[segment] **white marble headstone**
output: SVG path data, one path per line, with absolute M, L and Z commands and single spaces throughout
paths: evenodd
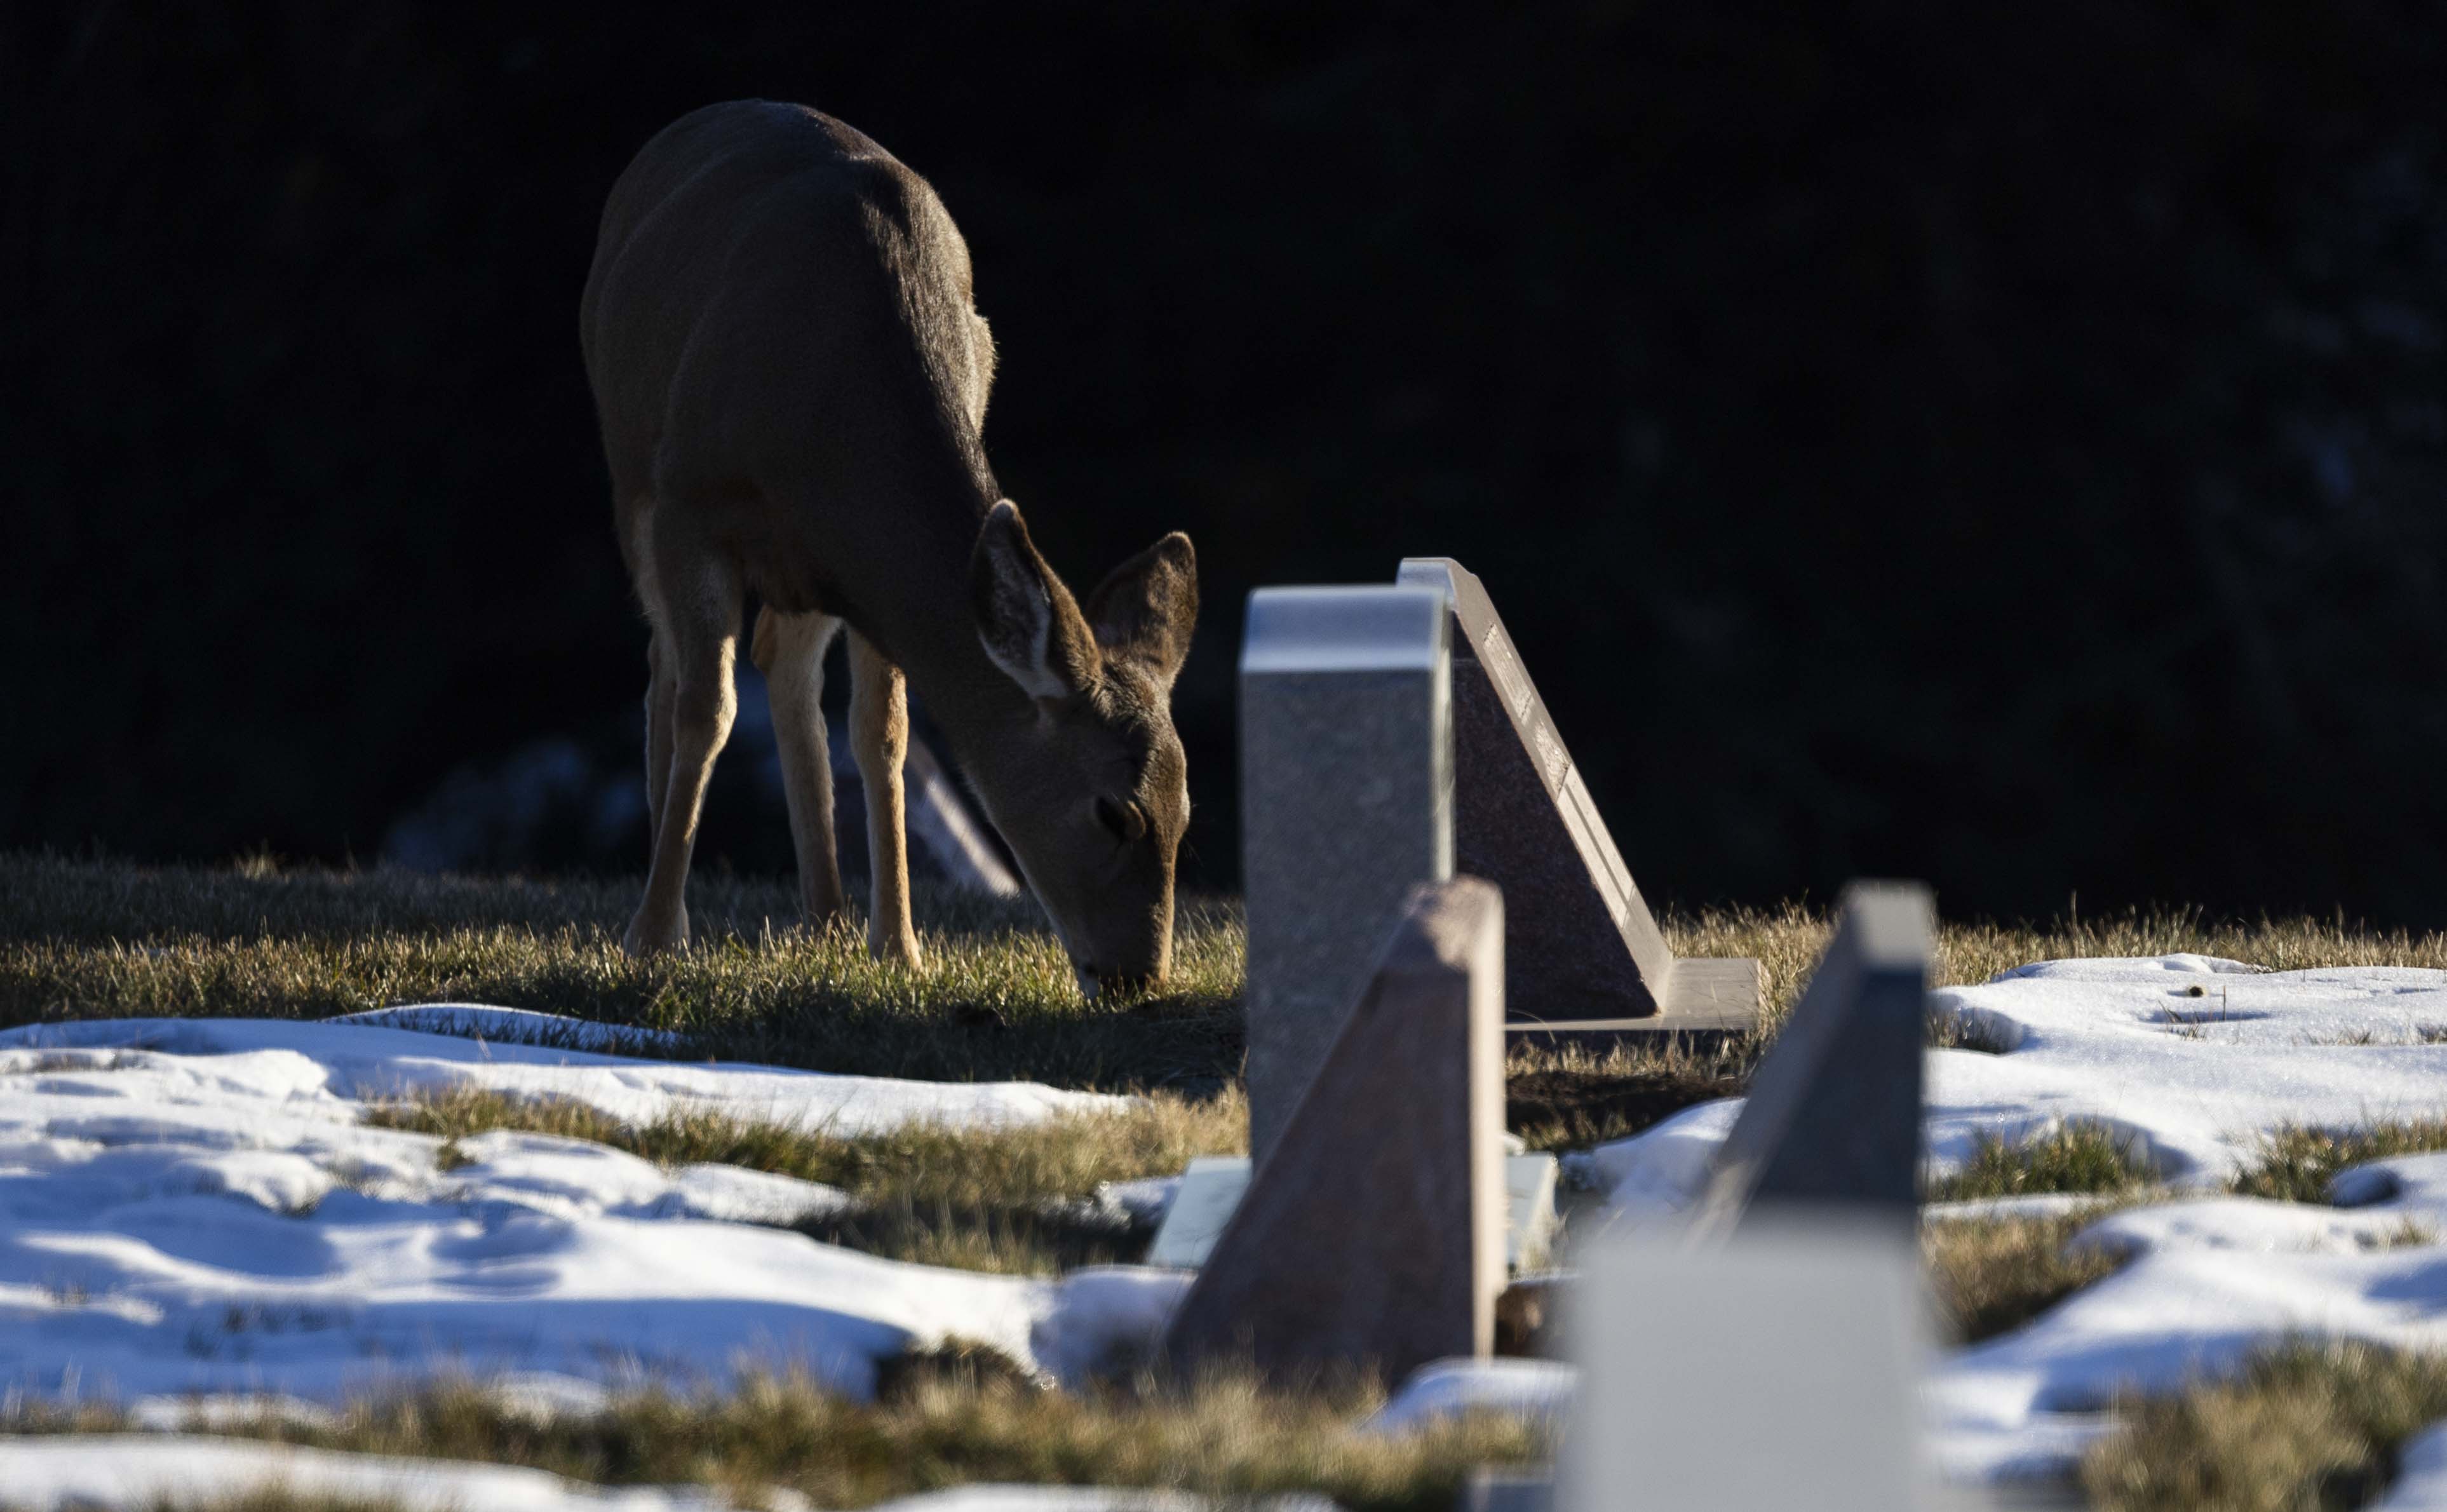
M 1751 1222 L 1720 1248 L 1659 1238 L 1603 1239 L 1585 1250 L 1566 1319 L 1584 1374 L 1579 1397 L 1558 1458 L 1558 1512 L 1617 1512 L 1627 1506 L 1717 1512 L 1903 1512 L 1934 1504 L 1921 1452 L 1918 1389 L 1930 1351 L 1916 1253 L 1909 1237 L 1887 1226 L 1793 1217 Z

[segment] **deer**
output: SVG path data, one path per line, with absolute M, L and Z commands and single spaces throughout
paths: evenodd
M 581 347 L 611 478 L 616 540 L 649 631 L 645 757 L 651 857 L 644 895 L 621 942 L 633 957 L 684 946 L 690 934 L 684 891 L 708 781 L 733 722 L 735 655 L 749 595 L 757 605 L 748 653 L 768 680 L 805 921 L 820 927 L 847 916 L 835 845 L 831 774 L 821 699 L 826 648 L 847 627 L 850 744 L 864 790 L 872 880 L 865 946 L 878 960 L 923 967 L 911 913 L 902 772 L 914 688 L 1053 926 L 1086 997 L 1161 985 L 1170 967 L 1177 851 L 1190 813 L 1186 764 L 1169 704 L 1199 610 L 1195 550 L 1178 531 L 1117 566 L 1081 604 L 1035 547 L 1018 507 L 1000 493 L 980 442 L 996 348 L 975 306 L 969 249 L 930 184 L 861 131 L 806 105 L 743 100 L 696 109 L 651 138 L 611 189 L 580 304 Z

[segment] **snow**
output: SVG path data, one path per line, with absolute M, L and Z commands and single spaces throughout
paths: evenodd
M 1192 1277 L 1188 1272 L 1102 1266 L 1049 1282 L 906 1265 L 827 1246 L 777 1226 L 847 1200 L 817 1184 L 713 1165 L 668 1169 L 587 1143 L 505 1131 L 459 1142 L 460 1166 L 439 1169 L 437 1139 L 362 1124 L 370 1101 L 458 1086 L 580 1101 L 626 1123 L 701 1111 L 859 1133 L 920 1119 L 979 1125 L 1031 1121 L 1121 1101 L 1026 1085 L 946 1086 L 674 1060 L 684 1042 L 476 1005 L 430 1005 L 323 1022 L 128 1020 L 45 1025 L 0 1033 L 0 1389 L 133 1398 L 141 1424 L 194 1424 L 188 1392 L 224 1393 L 307 1418 L 352 1391 L 434 1371 L 480 1375 L 544 1412 L 588 1409 L 625 1383 L 719 1381 L 745 1365 L 801 1370 L 850 1394 L 870 1392 L 880 1360 L 957 1338 L 985 1342 L 1049 1378 L 1072 1381 L 1149 1347 Z M 1946 1355 L 1925 1386 L 1936 1460 L 1957 1480 L 2058 1475 L 2109 1425 L 2103 1408 L 2123 1389 L 2167 1390 L 2296 1334 L 2447 1349 L 2447 1153 L 2379 1161 L 2340 1177 L 2331 1208 L 2224 1196 L 2267 1132 L 2286 1124 L 2344 1127 L 2447 1110 L 2447 973 L 2369 968 L 2273 973 L 2199 956 L 2043 963 L 1932 999 L 1995 1052 L 1930 1051 L 1926 1120 L 1932 1168 L 1956 1169 L 1984 1137 L 2016 1140 L 2084 1124 L 2125 1137 L 2163 1176 L 2175 1200 L 2100 1214 L 2073 1241 L 2128 1257 L 2125 1266 L 2017 1332 Z M 1692 1197 L 1742 1105 L 1711 1103 L 1566 1162 L 1611 1224 L 1671 1223 Z M 1374 1422 L 1386 1432 L 1473 1408 L 1555 1417 L 1569 1409 L 1570 1367 L 1505 1360 L 1437 1363 L 1413 1375 Z M 2447 1427 L 2412 1445 L 2389 1507 L 2447 1506 Z M 1033 1488 L 977 1488 L 915 1503 L 945 1511 L 1106 1504 Z M 1997 1200 L 1932 1207 L 1932 1220 L 2079 1214 L 2081 1197 Z M 1092 1200 L 1145 1221 L 1178 1187 L 1161 1180 L 1111 1185 Z M 566 1488 L 465 1496 L 485 1505 L 600 1505 Z M 0 1441 L 0 1455 L 38 1454 L 34 1441 Z
M 2400 1453 L 2398 1481 L 2380 1501 L 2371 1504 L 2370 1512 L 2447 1512 L 2447 1424 L 2425 1430 L 2407 1442 Z
M 449 1014 L 367 1021 L 127 1020 L 41 1025 L 0 1033 L 0 1389 L 160 1400 L 199 1392 L 268 1393 L 320 1401 L 436 1371 L 518 1378 L 537 1401 L 560 1401 L 647 1377 L 682 1383 L 724 1380 L 742 1365 L 802 1370 L 844 1392 L 870 1393 L 879 1360 L 957 1337 L 993 1345 L 1025 1367 L 1062 1378 L 1153 1332 L 1181 1277 L 1087 1272 L 1054 1282 L 908 1265 L 833 1247 L 772 1225 L 844 1206 L 840 1191 L 789 1178 L 707 1164 L 667 1170 L 606 1145 L 506 1130 L 459 1141 L 460 1165 L 442 1170 L 438 1138 L 363 1125 L 370 1098 L 461 1085 L 581 1101 L 627 1122 L 694 1110 L 859 1132 L 923 1119 L 978 1125 L 1024 1122 L 1122 1101 L 1027 1085 L 960 1086 L 828 1076 L 765 1067 L 685 1064 L 419 1031 L 395 1022 L 486 1023 L 508 1011 L 451 1009 Z M 574 1036 L 560 1021 L 533 1026 L 541 1040 Z
M 40 1066 L 44 1051 L 120 1049 L 162 1054 L 219 1082 L 242 1082 L 267 1098 L 358 1100 L 462 1087 L 586 1103 L 618 1121 L 642 1125 L 672 1114 L 709 1113 L 855 1134 L 882 1131 L 911 1122 L 1028 1123 L 1057 1113 L 1116 1107 L 1128 1100 L 1019 1083 L 950 1084 L 828 1074 L 740 1064 L 641 1059 L 520 1039 L 590 1039 L 598 1030 L 579 1020 L 504 1010 L 437 1004 L 429 1020 L 422 1008 L 319 1022 L 236 1019 L 118 1019 L 43 1024 L 0 1031 L 0 1053 L 29 1052 L 0 1062 L 23 1069 Z M 391 1026 L 378 1020 L 399 1015 L 408 1024 L 516 1027 L 514 1037 L 500 1041 Z M 87 1084 L 97 1100 L 117 1097 L 105 1081 Z
M 1431 1362 L 1419 1368 L 1368 1422 L 1370 1431 L 1394 1433 L 1478 1411 L 1563 1422 L 1569 1411 L 1579 1373 L 1573 1366 L 1548 1360 L 1510 1357 L 1474 1358 L 1463 1357 Z
M 1118 1487 L 982 1484 L 949 1488 L 879 1503 L 871 1512 L 1201 1512 L 1217 1507 L 1262 1509 L 1266 1512 L 1337 1512 L 1337 1503 L 1321 1496 L 1293 1494 L 1264 1497 L 1235 1496 L 1224 1503 L 1181 1491 Z
M 730 1502 L 699 1488 L 587 1487 L 538 1470 L 441 1461 L 347 1454 L 292 1446 L 180 1435 L 78 1435 L 56 1437 L 0 1437 L 0 1482 L 11 1506 L 38 1512 L 200 1504 L 276 1486 L 297 1496 L 380 1502 L 412 1512 L 691 1512 L 728 1508 Z
M 1932 1006 L 2002 1051 L 1931 1050 L 1926 1105 L 1931 1168 L 1959 1169 L 1982 1137 L 2020 1141 L 2076 1124 L 2101 1127 L 2132 1142 L 2184 1200 L 2114 1213 L 2084 1228 L 2074 1241 L 2131 1257 L 2126 1266 L 2017 1332 L 1951 1353 L 1927 1386 L 1936 1457 L 1952 1479 L 1992 1480 L 2059 1474 L 2109 1425 L 2103 1411 L 2120 1390 L 2163 1391 L 2239 1364 L 2287 1335 L 2354 1338 L 2409 1347 L 2447 1347 L 2447 1154 L 2377 1162 L 2339 1179 L 2337 1209 L 2212 1196 L 2255 1157 L 2265 1134 L 2286 1125 L 2343 1127 L 2447 1110 L 2447 973 L 2376 967 L 2264 973 L 2229 960 L 2179 956 L 2041 962 L 1978 986 L 1935 992 Z M 1670 1222 L 1689 1202 L 1741 1105 L 1735 1099 L 1689 1109 L 1636 1138 L 1594 1150 L 1577 1166 L 1620 1223 Z M 1943 1219 L 2078 1211 L 2079 1199 L 1941 1205 Z M 2447 1463 L 2433 1479 L 2447 1493 Z

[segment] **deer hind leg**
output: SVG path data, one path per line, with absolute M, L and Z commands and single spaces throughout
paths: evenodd
M 853 630 L 850 640 L 853 679 L 851 714 L 853 749 L 865 791 L 872 886 L 868 939 L 871 954 L 915 968 L 922 964 L 911 917 L 906 848 L 903 773 L 909 736 L 905 683 L 901 671 Z
M 707 783 L 714 761 L 727 739 L 736 709 L 732 671 L 742 601 L 736 576 L 727 564 L 701 559 L 657 564 L 658 603 L 654 606 L 658 681 L 670 679 L 670 753 L 661 798 L 654 814 L 654 852 L 645 897 L 624 937 L 624 950 L 641 956 L 685 943 L 688 937 L 685 885 Z
M 750 658 L 766 675 L 797 863 L 804 916 L 809 925 L 818 927 L 844 914 L 844 893 L 839 868 L 834 823 L 835 803 L 827 735 L 821 706 L 825 654 L 842 622 L 821 613 L 784 614 L 768 606 L 760 611 L 750 643 Z

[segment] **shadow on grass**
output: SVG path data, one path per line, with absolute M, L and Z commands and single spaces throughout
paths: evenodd
M 1129 1003 L 1086 1002 L 1034 904 L 926 888 L 916 898 L 927 970 L 917 973 L 868 959 L 855 920 L 816 931 L 797 925 L 795 894 L 786 882 L 711 878 L 691 886 L 692 945 L 649 961 L 631 961 L 617 947 L 638 884 L 621 879 L 520 880 L 434 878 L 393 872 L 134 866 L 106 860 L 0 856 L 0 1024 L 130 1016 L 316 1018 L 410 1002 L 477 1002 L 680 1033 L 686 1042 L 657 1052 L 678 1059 L 731 1058 L 833 1071 L 955 1081 L 1031 1080 L 1081 1087 L 1214 1090 L 1240 1073 L 1242 936 L 1237 901 L 1186 898 L 1180 908 L 1174 977 L 1162 993 Z

